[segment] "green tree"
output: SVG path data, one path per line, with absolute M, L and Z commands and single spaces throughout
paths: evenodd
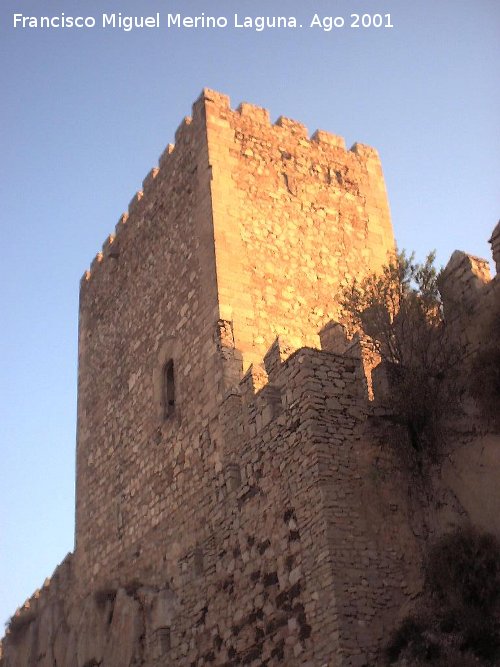
M 404 251 L 395 255 L 381 271 L 356 282 L 343 291 L 340 301 L 344 319 L 349 330 L 362 329 L 371 339 L 375 348 L 385 363 L 390 389 L 388 400 L 392 419 L 407 426 L 410 443 L 421 461 L 424 454 L 436 457 L 440 446 L 442 418 L 458 406 L 454 372 L 460 355 L 444 321 L 442 304 L 438 286 L 438 272 L 434 266 L 435 254 L 430 252 L 423 264 L 416 262 L 412 253 L 409 257 Z

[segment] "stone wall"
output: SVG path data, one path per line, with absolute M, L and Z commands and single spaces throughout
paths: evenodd
M 169 146 L 161 158 L 159 170 L 153 170 L 144 182 L 144 190 L 133 199 L 128 214 L 118 224 L 115 237 L 104 248 L 82 280 L 80 302 L 76 525 L 76 557 L 83 587 L 97 587 L 114 572 L 125 582 L 137 572 L 154 571 L 168 543 L 172 552 L 183 551 L 187 525 L 194 532 L 205 522 L 196 509 L 210 505 L 210 480 L 213 463 L 208 463 L 201 436 L 215 407 L 220 367 L 216 336 L 218 316 L 209 182 L 210 178 L 203 106 L 201 101 L 193 110 L 193 119 L 186 119 L 176 133 L 176 146 Z M 165 363 L 174 360 L 176 410 L 166 420 L 161 378 Z
M 379 267 L 394 244 L 381 168 L 374 149 L 358 145 L 346 152 L 340 138 L 318 131 L 310 140 L 303 125 L 283 118 L 271 125 L 266 111 L 246 104 L 232 112 L 227 96 L 205 90 L 176 134 L 175 147 L 169 146 L 118 226 L 82 280 L 80 306 L 77 470 L 76 555 L 86 585 L 98 586 L 110 570 L 125 578 L 137 571 L 154 570 L 167 543 L 174 561 L 204 529 L 208 510 L 217 502 L 212 481 L 221 463 L 220 438 L 216 409 L 226 389 L 239 380 L 251 361 L 261 360 L 278 333 L 287 336 L 288 353 L 307 342 L 318 346 L 318 332 L 336 310 L 335 294 L 341 284 L 359 273 L 359 267 Z M 162 367 L 169 358 L 175 361 L 176 413 L 164 420 L 162 401 Z
M 500 482 L 499 429 L 500 402 L 498 396 L 492 396 L 487 415 L 475 401 L 466 398 L 463 402 L 464 414 L 452 424 L 458 436 L 453 438 L 455 442 L 440 472 L 445 487 L 451 490 L 471 521 L 484 530 L 492 532 L 500 538 L 500 518 L 498 510 L 498 487 Z M 470 382 L 470 375 L 478 373 L 474 366 L 475 356 L 499 344 L 498 335 L 498 322 L 496 329 L 492 328 L 493 317 L 500 315 L 500 224 L 498 222 L 490 238 L 493 262 L 496 267 L 496 274 L 491 278 L 489 261 L 456 250 L 452 255 L 440 279 L 440 288 L 443 298 L 445 316 L 452 329 L 464 356 L 461 373 L 465 386 Z M 499 358 L 492 356 L 493 362 Z
M 79 667 L 102 664 L 108 667 L 131 665 L 320 665 L 327 664 L 364 665 L 373 657 L 408 589 L 407 574 L 418 563 L 412 534 L 404 538 L 405 513 L 396 514 L 393 508 L 395 494 L 379 494 L 379 505 L 368 513 L 364 506 L 367 490 L 378 478 L 363 480 L 363 466 L 356 463 L 361 455 L 369 468 L 378 449 L 366 418 L 368 405 L 361 359 L 303 347 L 282 363 L 283 350 L 277 341 L 266 357 L 266 369 L 250 370 L 237 388 L 227 393 L 218 415 L 222 464 L 212 479 L 215 502 L 203 508 L 204 525 L 186 528 L 183 543 L 191 546 L 174 554 L 167 539 L 158 550 L 165 555 L 149 570 L 130 565 L 130 581 L 125 580 L 122 572 L 107 570 L 108 580 L 80 594 L 75 581 L 61 597 L 62 611 L 54 611 L 52 599 L 46 602 L 58 630 L 44 639 L 49 648 L 44 652 L 32 648 L 30 662 L 22 663 L 14 644 L 8 644 L 4 665 L 11 667 L 31 664 Z M 370 524 L 379 525 L 388 513 L 392 524 L 380 536 Z M 29 633 L 41 634 L 36 621 Z M 60 658 L 53 662 L 56 640 Z M 22 645 L 33 646 L 25 634 Z
M 488 260 L 471 255 L 458 250 L 453 253 L 440 278 L 440 289 L 443 299 L 444 311 L 446 319 L 455 329 L 455 334 L 466 355 L 473 353 L 480 346 L 483 335 L 483 329 L 489 316 L 500 301 L 500 280 L 498 271 L 492 279 Z M 492 247 L 493 260 L 498 266 L 500 262 L 499 253 L 500 223 L 498 223 L 490 240 Z

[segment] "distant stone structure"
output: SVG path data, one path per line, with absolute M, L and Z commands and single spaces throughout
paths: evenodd
M 374 419 L 377 402 L 369 399 L 364 346 L 358 338 L 346 340 L 337 321 L 339 288 L 382 266 L 395 247 L 380 160 L 375 150 L 357 143 L 347 151 L 341 138 L 319 130 L 309 138 L 305 126 L 283 117 L 271 125 L 267 110 L 244 103 L 232 111 L 227 96 L 205 89 L 168 147 L 82 279 L 80 298 L 76 523 L 76 549 L 14 617 L 4 642 L 2 667 L 146 667 L 224 665 L 331 667 L 372 665 L 405 606 L 419 591 L 423 537 L 467 517 L 500 535 L 499 515 L 489 494 L 499 471 L 493 452 L 499 436 L 483 433 L 468 436 L 439 471 L 442 496 L 432 526 L 392 449 L 384 446 L 388 430 Z M 461 299 L 499 298 L 498 275 L 490 281 L 484 262 L 461 253 L 451 258 L 446 285 Z M 498 268 L 500 231 L 497 225 L 492 242 Z

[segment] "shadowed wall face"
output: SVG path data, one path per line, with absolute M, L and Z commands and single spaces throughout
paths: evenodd
M 107 243 L 82 281 L 80 304 L 77 470 L 76 553 L 84 581 L 97 583 L 112 572 L 122 573 L 134 570 L 165 552 L 158 544 L 157 532 L 161 524 L 163 535 L 174 534 L 196 508 L 203 501 L 204 457 L 198 452 L 201 424 L 216 405 L 217 368 L 217 346 L 215 326 L 218 316 L 211 211 L 210 178 L 203 104 L 199 103 L 177 131 L 175 147 L 169 146 L 160 160 L 160 169 L 153 170 L 144 182 L 144 190 L 131 203 L 128 216 L 120 222 L 111 243 Z M 195 441 L 194 451 L 186 446 Z

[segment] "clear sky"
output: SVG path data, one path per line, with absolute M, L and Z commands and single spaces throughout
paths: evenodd
M 420 258 L 435 247 L 442 264 L 456 248 L 490 258 L 488 238 L 499 216 L 500 152 L 499 114 L 500 4 L 495 0 L 101 0 L 2 0 L 0 9 L 1 173 L 1 242 L 2 246 L 0 421 L 0 624 L 48 577 L 73 545 L 78 281 L 127 205 L 204 86 L 229 94 L 234 108 L 243 100 L 269 108 L 274 119 L 281 114 L 304 122 L 311 132 L 318 128 L 345 136 L 348 146 L 357 140 L 374 146 L 381 152 L 398 246 L 415 250 Z M 13 14 L 60 16 L 63 11 L 66 16 L 96 16 L 98 26 L 93 29 L 13 29 Z M 259 32 L 230 27 L 235 11 L 240 15 L 294 15 L 303 28 Z M 161 12 L 161 28 L 128 32 L 99 28 L 102 12 L 141 16 Z M 167 13 L 206 14 L 229 17 L 229 28 L 219 30 L 166 29 Z M 351 13 L 390 13 L 393 29 L 348 28 Z M 346 27 L 328 32 L 308 27 L 313 15 L 346 17 Z

